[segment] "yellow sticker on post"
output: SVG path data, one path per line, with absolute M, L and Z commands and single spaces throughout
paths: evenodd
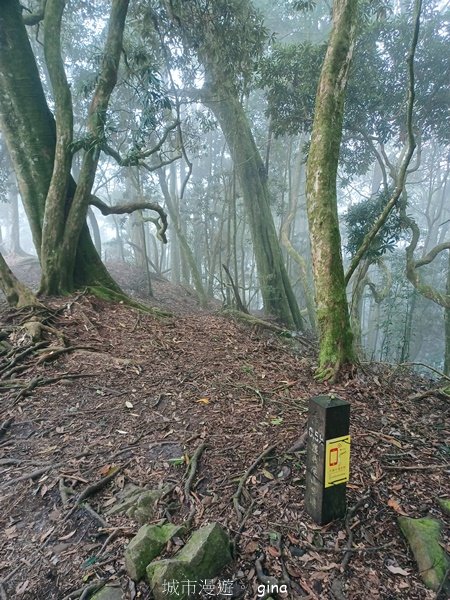
M 350 434 L 342 437 L 326 440 L 325 463 L 325 488 L 344 483 L 349 480 L 350 468 Z

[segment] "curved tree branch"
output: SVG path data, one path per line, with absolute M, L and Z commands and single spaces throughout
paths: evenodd
M 95 196 L 91 195 L 89 203 L 99 209 L 104 216 L 115 214 L 130 214 L 138 210 L 151 210 L 157 212 L 160 218 L 151 220 L 157 227 L 157 236 L 163 243 L 167 243 L 166 231 L 168 226 L 167 215 L 162 207 L 158 203 L 150 202 L 135 202 L 128 204 L 112 206 L 108 205 L 99 198 Z
M 428 264 L 434 260 L 438 254 L 446 250 L 450 250 L 450 241 L 444 242 L 436 246 L 429 252 L 419 260 L 415 262 L 415 268 L 417 268 Z
M 164 130 L 163 134 L 155 146 L 147 150 L 138 152 L 131 152 L 128 156 L 122 157 L 119 152 L 112 148 L 106 143 L 101 143 L 101 148 L 104 153 L 110 156 L 121 166 L 144 166 L 141 161 L 157 153 L 162 147 L 170 133 L 179 126 L 178 119 L 168 125 Z M 155 168 L 155 169 L 169 163 L 166 161 Z M 170 161 L 172 162 L 181 157 L 178 156 Z
M 406 210 L 402 207 L 402 218 L 407 227 L 411 230 L 412 234 L 411 242 L 406 249 L 406 274 L 408 279 L 421 295 L 431 300 L 437 304 L 447 309 L 450 309 L 450 295 L 445 293 L 440 292 L 431 286 L 423 282 L 419 275 L 417 267 L 428 263 L 443 250 L 450 249 L 450 243 L 442 244 L 435 248 L 422 259 L 416 263 L 414 259 L 414 252 L 417 246 L 420 236 L 420 231 L 418 226 L 414 219 L 406 214 Z M 428 258 L 434 253 L 433 258 Z M 425 263 L 423 259 L 427 259 Z

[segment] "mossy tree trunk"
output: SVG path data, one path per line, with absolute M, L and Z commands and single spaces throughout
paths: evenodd
M 336 180 L 342 129 L 345 92 L 353 48 L 357 18 L 357 0 L 335 0 L 333 7 L 333 26 L 318 85 L 312 134 L 307 166 L 307 206 L 316 294 L 317 316 L 320 344 L 318 378 L 325 379 L 336 377 L 344 367 L 354 362 L 353 339 L 350 325 L 343 266 L 337 206 Z
M 446 375 L 450 375 L 450 307 L 445 308 L 445 313 L 444 317 L 445 323 L 445 347 L 444 368 L 444 372 Z M 447 274 L 446 291 L 448 296 L 450 297 L 450 253 L 449 251 L 448 260 Z
M 87 285 L 99 285 L 119 290 L 101 261 L 92 242 L 86 222 L 87 205 L 78 213 L 78 217 L 69 219 L 73 204 L 73 198 L 81 193 L 70 175 L 70 105 L 70 92 L 64 82 L 58 55 L 59 45 L 54 43 L 56 38 L 54 30 L 48 34 L 47 57 L 50 62 L 55 103 L 59 109 L 57 126 L 47 104 L 35 60 L 22 17 L 22 10 L 18 0 L 3 0 L 0 14 L 0 126 L 10 155 L 37 252 L 40 259 L 43 274 L 42 289 L 44 293 L 62 293 L 76 287 Z M 48 1 L 45 16 L 51 27 L 59 27 L 61 3 Z M 68 230 L 71 241 L 70 246 L 64 248 L 65 240 L 64 235 Z

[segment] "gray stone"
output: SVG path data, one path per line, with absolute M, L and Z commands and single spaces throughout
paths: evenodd
M 188 542 L 173 558 L 151 562 L 147 568 L 147 575 L 155 600 L 187 600 L 195 596 L 194 590 L 188 588 L 186 582 L 193 582 L 197 585 L 196 592 L 200 592 L 200 581 L 216 577 L 231 560 L 230 545 L 228 536 L 218 523 L 212 523 L 194 532 Z M 170 581 L 178 585 L 178 589 L 167 590 L 167 585 Z
M 133 484 L 127 484 L 122 491 L 117 494 L 117 502 L 110 508 L 104 513 L 108 516 L 111 516 L 117 514 L 123 513 L 135 504 L 140 494 L 146 491 L 144 488 L 141 488 Z
M 131 540 L 125 551 L 125 567 L 127 572 L 131 579 L 138 581 L 144 577 L 146 568 L 152 560 L 158 556 L 172 537 L 182 534 L 185 527 L 168 523 L 163 525 L 143 525 L 139 530 L 135 537 Z
M 91 600 L 125 600 L 125 596 L 122 591 L 120 587 L 114 586 L 104 586 L 101 590 L 91 597 Z
M 171 492 L 174 486 L 166 486 L 159 489 L 144 491 L 135 498 L 135 502 L 130 506 L 126 512 L 127 516 L 136 520 L 141 525 L 155 518 L 156 514 L 156 506 L 159 500 Z
M 133 484 L 127 484 L 123 490 L 117 494 L 117 502 L 104 513 L 108 516 L 125 513 L 131 518 L 135 519 L 141 525 L 153 519 L 156 512 L 155 508 L 158 501 L 172 491 L 173 486 L 166 486 L 154 490 L 150 490 L 136 486 Z

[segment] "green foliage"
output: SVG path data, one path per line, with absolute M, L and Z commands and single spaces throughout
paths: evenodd
M 406 139 L 406 122 L 405 107 L 408 76 L 405 62 L 412 36 L 410 14 L 392 15 L 386 2 L 370 3 L 371 10 L 362 10 L 365 16 L 355 50 L 348 87 L 344 121 L 344 132 L 340 160 L 349 176 L 363 174 L 374 160 L 373 143 L 392 143 L 400 147 Z M 321 65 L 326 49 L 326 45 L 305 43 L 288 45 L 275 45 L 261 64 L 260 85 L 267 91 L 268 112 L 275 135 L 281 135 L 310 131 L 313 117 L 315 97 Z M 448 59 L 450 52 L 450 9 L 438 9 L 435 2 L 430 2 L 424 9 L 421 26 L 421 33 L 415 59 L 416 99 L 414 111 L 415 129 L 420 132 L 422 143 L 433 138 L 445 145 L 450 145 L 450 63 Z
M 313 11 L 316 6 L 317 2 L 314 0 L 294 0 L 292 6 L 294 10 L 301 11 Z
M 264 27 L 262 17 L 249 0 L 191 0 L 187 2 L 183 0 L 171 0 L 165 3 L 168 11 L 165 19 L 180 26 L 173 28 L 175 35 L 181 36 L 188 46 L 195 50 L 201 62 L 207 63 L 210 67 L 220 71 L 222 77 L 236 85 L 243 91 L 250 85 L 259 60 L 269 36 L 268 30 Z M 165 18 L 161 12 L 157 15 L 160 21 Z
M 361 245 L 365 237 L 384 208 L 389 200 L 390 194 L 389 190 L 386 192 L 382 192 L 351 206 L 347 211 L 344 217 L 344 221 L 347 227 L 348 235 L 348 239 L 346 247 L 352 257 Z M 388 251 L 394 251 L 399 240 L 402 239 L 401 218 L 397 211 L 392 211 L 384 225 L 375 238 L 367 254 L 368 258 L 374 260 L 379 258 Z
M 273 131 L 276 136 L 287 134 L 294 135 L 303 130 L 307 131 L 311 129 L 314 113 L 315 96 L 321 67 L 326 49 L 326 44 L 315 45 L 306 42 L 301 44 L 283 45 L 277 44 L 272 47 L 270 55 L 262 60 L 260 67 L 260 85 L 266 89 L 268 102 L 268 115 L 271 120 Z

